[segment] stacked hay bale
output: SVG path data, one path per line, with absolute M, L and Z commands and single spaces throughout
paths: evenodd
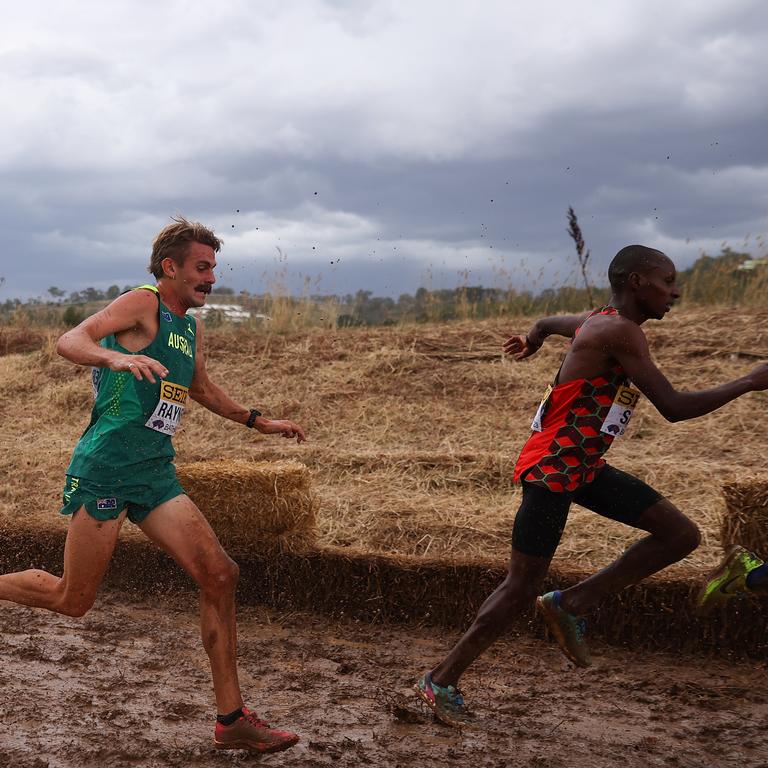
M 225 548 L 231 552 L 300 552 L 311 546 L 315 539 L 316 496 L 311 492 L 309 470 L 301 463 L 290 460 L 267 462 L 255 462 L 240 460 L 193 462 L 176 467 L 179 481 L 207 518 Z
M 739 544 L 753 552 L 763 559 L 768 559 L 768 479 L 751 479 L 746 481 L 731 482 L 724 484 L 723 489 L 727 510 L 721 524 L 721 541 L 725 551 L 735 544 Z

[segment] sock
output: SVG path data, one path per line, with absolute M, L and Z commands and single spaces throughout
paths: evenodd
M 748 589 L 755 591 L 762 591 L 768 589 L 768 562 L 748 572 L 746 579 L 746 585 Z
M 228 714 L 222 715 L 221 714 L 217 715 L 217 722 L 221 723 L 222 725 L 227 726 L 231 725 L 244 715 L 243 714 L 242 708 L 238 708 L 238 709 Z

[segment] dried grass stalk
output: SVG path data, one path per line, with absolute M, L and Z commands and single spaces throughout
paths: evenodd
M 239 460 L 199 462 L 177 466 L 179 482 L 205 515 L 225 548 L 232 551 L 302 551 L 315 540 L 316 499 L 310 488 L 310 473 L 306 466 L 296 461 L 254 462 Z
M 727 511 L 721 521 L 721 541 L 725 551 L 735 544 L 740 544 L 764 559 L 768 559 L 768 479 L 754 479 L 743 481 L 730 482 L 722 485 Z

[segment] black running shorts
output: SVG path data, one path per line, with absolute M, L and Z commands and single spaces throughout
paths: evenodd
M 535 557 L 552 557 L 558 545 L 567 520 L 570 505 L 574 502 L 604 517 L 635 527 L 640 516 L 643 512 L 663 498 L 661 494 L 634 476 L 606 464 L 598 473 L 593 481 L 572 492 L 553 492 L 544 487 L 523 481 L 523 499 L 515 519 L 512 537 L 513 550 Z

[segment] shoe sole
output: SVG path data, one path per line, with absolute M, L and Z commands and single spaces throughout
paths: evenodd
M 567 659 L 580 668 L 587 668 L 591 666 L 591 661 L 587 661 L 578 658 L 572 653 L 568 647 L 566 639 L 559 623 L 550 610 L 548 605 L 543 601 L 542 596 L 536 597 L 536 610 L 541 615 L 550 631 L 555 638 L 561 650 Z
M 724 574 L 731 565 L 734 558 L 743 552 L 748 552 L 745 548 L 739 545 L 733 545 L 728 551 L 722 562 L 707 575 L 704 585 L 699 591 L 696 600 L 696 611 L 698 615 L 704 616 L 716 610 L 732 598 L 737 596 L 737 593 L 731 594 L 721 592 L 719 588 L 713 592 L 718 596 L 715 600 L 705 600 L 707 595 L 706 591 L 709 584 L 714 580 Z
M 438 720 L 444 724 L 457 729 L 468 727 L 468 724 L 454 720 L 448 716 L 438 711 L 436 705 L 422 690 L 417 683 L 412 687 L 422 701 L 428 706 Z
M 272 753 L 286 750 L 298 743 L 299 737 L 272 744 L 267 744 L 256 742 L 244 741 L 220 742 L 214 739 L 214 748 L 221 750 L 247 750 L 260 753 Z

